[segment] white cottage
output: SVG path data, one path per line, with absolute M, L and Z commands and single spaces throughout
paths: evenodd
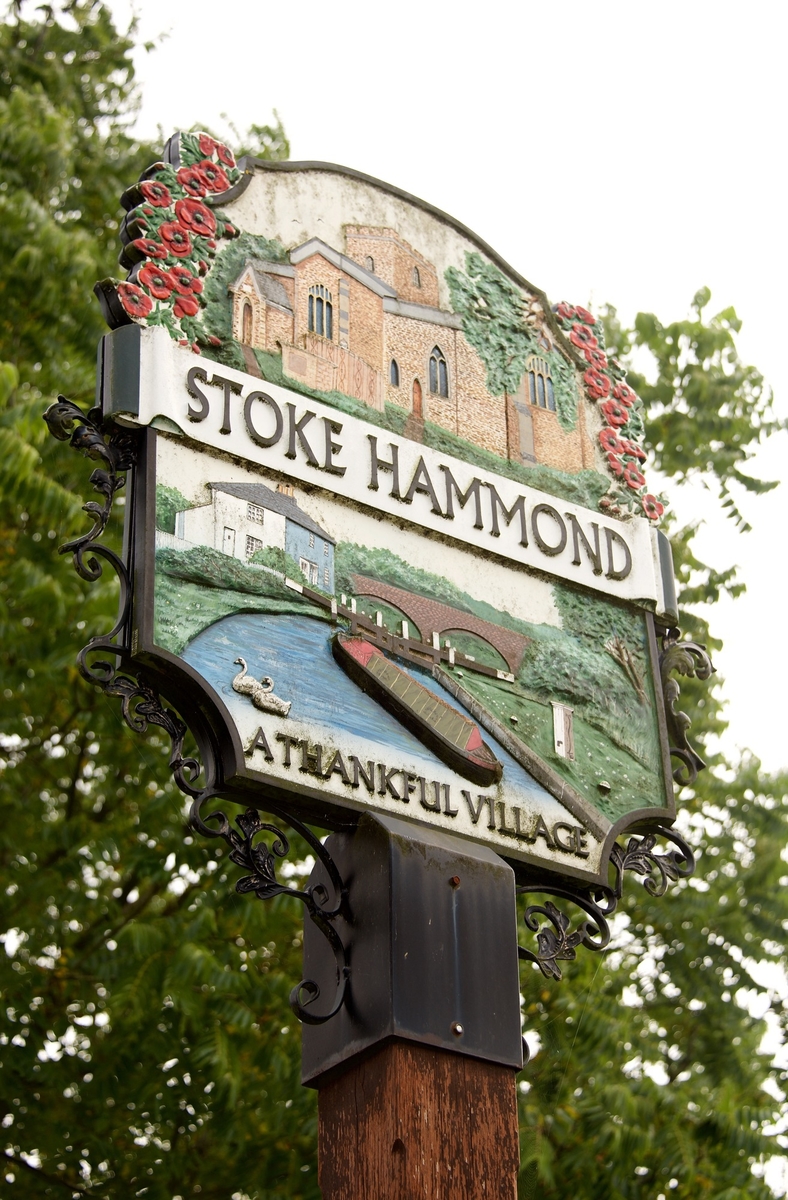
M 334 539 L 302 510 L 288 488 L 274 491 L 259 483 L 210 483 L 212 497 L 210 503 L 178 512 L 175 523 L 175 536 L 189 543 L 208 546 L 246 563 L 258 550 L 269 547 L 282 550 L 292 558 L 312 585 L 332 593 L 334 589 Z

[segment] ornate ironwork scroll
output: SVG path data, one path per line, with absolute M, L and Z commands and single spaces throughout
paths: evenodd
M 86 413 L 62 395 L 43 414 L 51 435 L 105 464 L 91 473 L 90 482 L 103 501 L 88 501 L 83 507 L 94 522 L 89 531 L 59 547 L 60 554 L 71 553 L 76 571 L 86 582 L 94 583 L 103 576 L 102 559 L 111 566 L 120 584 L 119 616 L 109 633 L 91 638 L 76 657 L 84 680 L 121 699 L 123 720 L 135 732 L 144 733 L 151 724 L 162 728 L 171 740 L 169 766 L 178 789 L 193 799 L 190 825 L 202 836 L 223 838 L 231 848 L 230 860 L 251 872 L 236 883 L 238 893 L 253 892 L 261 901 L 283 893 L 303 901 L 310 918 L 330 944 L 337 964 L 337 988 L 330 1012 L 318 1015 L 309 1008 L 321 993 L 316 981 L 301 980 L 291 992 L 290 1005 L 301 1022 L 318 1025 L 334 1016 L 344 1003 L 349 970 L 345 948 L 332 922 L 340 916 L 349 917 L 347 891 L 331 856 L 313 832 L 295 818 L 272 807 L 271 811 L 305 839 L 325 868 L 334 891 L 334 903 L 321 883 L 300 891 L 277 882 L 274 862 L 288 853 L 289 841 L 276 826 L 262 822 L 256 808 L 245 809 L 235 820 L 242 834 L 233 829 L 227 816 L 218 810 L 202 818 L 201 806 L 221 793 L 212 783 L 213 772 L 193 757 L 183 757 L 188 727 L 176 712 L 167 706 L 141 671 L 130 671 L 129 621 L 131 610 L 131 583 L 127 566 L 117 554 L 98 540 L 106 530 L 114 500 L 136 460 L 136 436 L 105 423 L 99 408 Z M 263 830 L 276 835 L 271 846 L 254 841 Z M 91 656 L 103 652 L 107 657 L 96 659 Z M 203 774 L 203 788 L 195 786 Z M 205 822 L 217 822 L 216 829 Z
M 526 907 L 524 918 L 525 926 L 536 935 L 537 952 L 518 946 L 519 959 L 536 963 L 544 976 L 559 980 L 563 976 L 558 962 L 575 960 L 578 945 L 597 952 L 607 949 L 611 938 L 609 919 L 616 911 L 623 892 L 624 873 L 629 871 L 644 877 L 644 887 L 652 897 L 664 896 L 670 882 L 691 876 L 695 868 L 695 859 L 691 848 L 674 829 L 657 826 L 643 836 L 630 838 L 626 847 L 614 843 L 609 860 L 615 876 L 611 886 L 590 885 L 573 887 L 564 883 L 531 883 L 517 887 L 517 894 L 543 893 L 566 900 L 582 910 L 588 916 L 573 928 L 571 918 L 550 900 Z M 671 842 L 674 848 L 663 855 L 654 851 L 658 837 Z M 547 918 L 546 923 L 540 924 L 541 918 Z
M 680 629 L 671 628 L 663 635 L 660 666 L 671 755 L 679 759 L 681 765 L 673 770 L 673 779 L 681 785 L 692 784 L 706 764 L 690 743 L 686 735 L 692 723 L 686 714 L 675 709 L 675 704 L 680 694 L 680 687 L 677 681 L 671 677 L 673 672 L 707 681 L 715 671 L 705 646 L 690 641 L 680 642 Z
M 193 802 L 190 824 L 205 837 L 221 837 L 230 848 L 230 860 L 251 872 L 236 883 L 236 890 L 242 894 L 252 892 L 260 899 L 268 899 L 278 895 L 288 895 L 302 901 L 310 918 L 329 943 L 335 956 L 337 987 L 330 1011 L 318 1015 L 310 1007 L 320 996 L 320 986 L 313 980 L 303 979 L 290 992 L 290 1004 L 298 1019 L 307 1024 L 320 1024 L 331 1019 L 344 1004 L 349 971 L 345 947 L 332 922 L 341 916 L 349 918 L 347 890 L 332 858 L 320 840 L 303 824 L 290 815 L 275 813 L 306 841 L 327 872 L 333 892 L 333 899 L 323 884 L 309 885 L 301 891 L 283 884 L 276 878 L 276 860 L 285 857 L 290 849 L 288 839 L 277 826 L 263 821 L 255 808 L 247 809 L 234 819 L 241 832 L 236 831 L 223 811 L 217 810 L 203 817 L 200 812 L 205 799 L 199 798 Z M 266 841 L 255 842 L 258 835 L 265 832 L 275 835 L 270 847 Z M 217 828 L 211 828 L 208 822 L 216 822 Z

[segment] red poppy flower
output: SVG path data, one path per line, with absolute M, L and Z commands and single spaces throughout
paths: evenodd
M 154 263 L 147 263 L 140 271 L 138 277 L 139 281 L 155 299 L 167 299 L 172 291 L 175 282 L 173 277 L 170 273 Z
M 167 252 L 178 257 L 185 257 L 191 254 L 192 250 L 191 240 L 187 231 L 177 222 L 163 223 L 159 231 L 166 244 Z
M 664 512 L 664 506 L 651 494 L 647 494 L 641 499 L 642 506 L 647 517 L 651 520 L 658 520 Z
M 217 148 L 217 144 L 214 139 L 204 132 L 199 135 L 199 148 L 201 153 L 205 156 L 212 156 Z
M 197 165 L 195 169 L 204 179 L 208 187 L 211 192 L 219 192 L 227 190 L 230 186 L 229 180 L 223 168 L 209 159 L 205 159 Z
M 636 458 L 641 461 L 645 461 L 647 457 L 646 453 L 640 445 L 628 439 L 622 439 L 621 443 L 623 448 L 621 452 L 631 457 Z
M 150 314 L 153 306 L 150 297 L 137 286 L 131 283 L 119 283 L 117 293 L 123 307 L 131 317 L 144 318 Z
M 596 320 L 590 312 L 581 306 L 576 306 L 575 311 L 577 316 L 584 324 L 593 326 L 596 322 Z
M 623 447 L 625 444 L 619 437 L 617 431 L 613 428 L 607 428 L 602 430 L 599 436 L 599 440 L 602 447 L 605 451 L 613 454 L 617 454 L 623 452 Z
M 221 143 L 216 143 L 215 146 L 216 152 L 220 161 L 226 166 L 231 168 L 236 166 L 236 161 L 232 153 L 227 146 Z
M 147 258 L 157 259 L 166 257 L 167 253 L 166 249 L 159 243 L 150 238 L 137 238 L 130 243 L 134 248 Z
M 585 325 L 580 325 L 574 327 L 570 333 L 570 340 L 573 344 L 582 349 L 586 347 L 595 349 L 598 345 L 598 341 L 591 332 Z
M 176 177 L 179 184 L 191 197 L 201 197 L 205 195 L 208 189 L 208 182 L 198 167 L 181 167 L 178 171 Z
M 615 387 L 613 391 L 613 397 L 629 408 L 637 398 L 635 392 L 626 383 L 620 382 Z
M 195 316 L 199 311 L 199 302 L 192 296 L 177 295 L 173 308 L 174 316 L 179 319 L 185 316 Z
M 182 226 L 194 233 L 209 237 L 213 235 L 216 229 L 216 219 L 213 213 L 200 201 L 196 199 L 182 199 L 176 202 L 175 208 L 176 214 Z
M 149 203 L 155 207 L 166 207 L 172 204 L 172 200 L 171 193 L 166 185 L 158 181 L 152 180 L 142 182 L 138 185 L 141 194 Z
M 607 455 L 607 462 L 610 469 L 615 476 L 620 477 L 624 474 L 625 470 L 624 465 L 614 452 Z
M 203 291 L 202 281 L 197 278 L 185 267 L 181 265 L 175 265 L 170 270 L 171 281 L 177 292 L 181 295 L 189 295 Z
M 609 399 L 600 406 L 600 410 L 610 426 L 621 427 L 627 423 L 629 416 L 628 410 L 617 401 L 613 399 Z
M 608 360 L 604 353 L 600 349 L 596 348 L 585 347 L 583 351 L 584 356 L 587 362 L 598 369 L 604 369 L 607 365 Z
M 565 302 L 560 302 L 556 308 L 556 312 L 559 317 L 564 320 L 573 320 L 576 315 L 576 309 Z
M 596 368 L 592 367 L 584 373 L 584 381 L 588 390 L 589 394 L 592 399 L 601 399 L 609 395 L 610 389 L 610 379 Z M 625 423 L 624 421 L 618 422 L 609 421 L 610 424 L 621 424 Z
M 629 487 L 637 491 L 647 483 L 645 477 L 636 465 L 630 462 L 624 467 L 624 478 Z

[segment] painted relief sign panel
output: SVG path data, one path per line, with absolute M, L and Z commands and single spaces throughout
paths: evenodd
M 389 812 L 487 843 L 501 854 L 591 879 L 600 874 L 610 842 L 628 824 L 675 814 L 656 655 L 655 624 L 673 625 L 675 604 L 668 546 L 655 527 L 663 502 L 646 490 L 639 402 L 604 349 L 601 326 L 585 309 L 550 303 L 463 226 L 398 190 L 337 166 L 235 162 L 227 149 L 201 134 L 171 140 L 165 157 L 125 198 L 125 282 L 103 281 L 98 290 L 113 332 L 103 340 L 99 386 L 102 410 L 119 424 L 147 431 L 128 516 L 134 567 L 133 652 L 188 719 L 190 703 L 221 760 L 225 791 L 285 800 L 305 817 L 334 826 L 367 809 Z

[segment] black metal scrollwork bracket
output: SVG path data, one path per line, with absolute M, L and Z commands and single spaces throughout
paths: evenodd
M 122 701 L 122 715 L 129 728 L 143 734 L 151 724 L 162 728 L 171 741 L 170 767 L 176 786 L 193 800 L 189 824 L 202 836 L 223 839 L 230 848 L 230 860 L 250 872 L 237 882 L 236 890 L 264 900 L 281 894 L 302 901 L 310 918 L 329 943 L 334 954 L 337 971 L 336 992 L 329 1012 L 318 1015 L 309 1008 L 320 995 L 318 983 L 302 979 L 291 992 L 289 1004 L 303 1023 L 320 1024 L 334 1016 L 344 1004 L 349 973 L 346 950 L 333 924 L 338 917 L 350 918 L 347 891 L 334 862 L 318 837 L 298 819 L 268 804 L 266 809 L 290 826 L 307 843 L 326 868 L 333 891 L 333 898 L 321 884 L 298 890 L 276 880 L 275 862 L 289 853 L 289 841 L 277 826 L 262 821 L 256 808 L 247 808 L 236 817 L 237 833 L 222 810 L 201 816 L 202 806 L 221 795 L 197 758 L 183 756 L 188 727 L 178 714 L 165 704 L 142 670 L 132 669 L 129 639 L 132 591 L 128 568 L 119 555 L 99 541 L 109 522 L 115 497 L 125 484 L 127 472 L 135 466 L 137 435 L 104 421 L 100 408 L 85 412 L 61 395 L 43 414 L 51 435 L 103 464 L 91 473 L 90 482 L 102 501 L 89 500 L 83 507 L 94 523 L 86 533 L 60 546 L 59 553 L 72 555 L 74 566 L 81 578 L 92 583 L 103 577 L 102 560 L 112 568 L 121 586 L 118 618 L 109 633 L 91 638 L 76 657 L 83 679 Z M 262 831 L 275 835 L 271 845 L 255 841 Z
M 525 926 L 536 935 L 537 952 L 518 947 L 519 959 L 536 963 L 544 976 L 559 980 L 563 976 L 558 962 L 575 960 L 578 945 L 597 952 L 607 949 L 611 939 L 609 920 L 615 912 L 622 897 L 625 872 L 629 871 L 644 877 L 644 887 L 652 897 L 664 896 L 670 882 L 690 877 L 696 868 L 692 849 L 677 832 L 669 827 L 656 826 L 645 835 L 631 837 L 625 847 L 615 843 L 609 856 L 614 878 L 611 885 L 576 886 L 536 882 L 517 887 L 518 894 L 546 893 L 570 902 L 587 914 L 587 918 L 571 929 L 571 919 L 550 900 L 526 907 L 524 918 Z M 665 853 L 654 852 L 658 837 L 672 843 L 674 848 Z M 541 918 L 547 918 L 547 923 L 539 925 Z

